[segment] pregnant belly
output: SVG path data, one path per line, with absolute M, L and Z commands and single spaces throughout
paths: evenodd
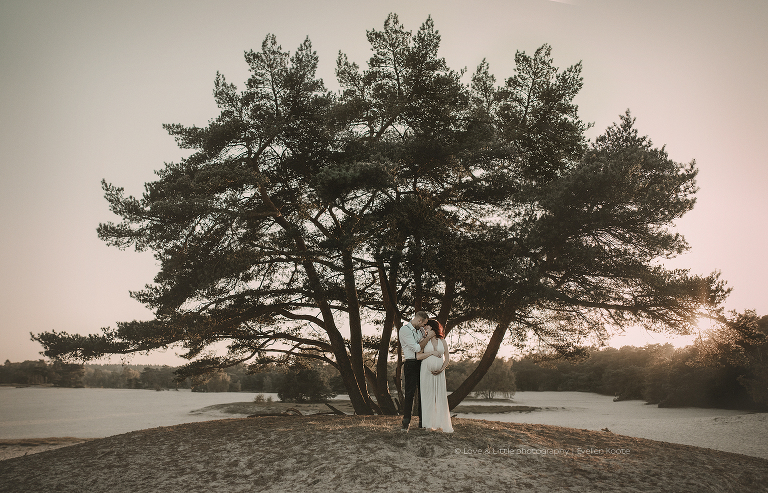
M 442 367 L 443 363 L 443 359 L 436 356 L 430 356 L 423 360 L 422 365 L 426 365 L 426 369 L 429 371 L 438 370 Z

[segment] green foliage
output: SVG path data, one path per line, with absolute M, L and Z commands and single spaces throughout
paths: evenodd
M 486 398 L 492 398 L 497 394 L 501 394 L 506 397 L 511 397 L 517 389 L 516 384 L 516 376 L 512 369 L 513 359 L 505 360 L 502 358 L 496 358 L 492 364 L 489 370 L 475 388 L 476 393 Z M 448 370 L 446 370 L 446 383 L 448 391 L 453 391 L 475 370 L 478 365 L 478 361 L 471 359 L 464 359 L 456 361 L 452 360 Z
M 725 324 L 717 326 L 706 339 L 696 342 L 694 356 L 688 364 L 697 369 L 707 369 L 713 373 L 713 378 L 711 400 L 716 402 L 755 403 L 763 407 L 768 407 L 768 316 L 758 316 L 752 309 L 740 313 L 733 312 Z M 734 380 L 740 384 L 734 386 Z
M 758 317 L 752 310 L 739 314 L 734 313 L 725 323 L 688 347 L 675 349 L 670 345 L 650 345 L 643 348 L 630 347 L 610 348 L 590 352 L 586 360 L 574 362 L 560 360 L 544 361 L 539 357 L 529 356 L 514 362 L 512 366 L 518 389 L 526 391 L 586 391 L 615 396 L 616 400 L 641 399 L 661 407 L 676 407 L 687 406 L 744 409 L 768 409 L 766 390 L 768 386 L 768 375 L 765 370 L 768 351 L 768 316 Z
M 486 398 L 491 399 L 497 394 L 501 394 L 505 397 L 511 397 L 516 391 L 515 375 L 511 368 L 512 364 L 512 360 L 506 361 L 501 358 L 496 358 L 488 371 L 475 388 L 475 392 Z
M 6 384 L 38 385 L 51 383 L 55 378 L 55 371 L 52 366 L 41 359 L 36 361 L 26 361 L 18 363 L 13 363 L 6 359 L 4 364 L 0 369 L 0 383 Z
M 0 367 L 0 383 L 7 384 L 36 385 L 53 385 L 59 387 L 84 387 L 83 381 L 85 372 L 84 365 L 67 363 L 60 361 L 54 361 L 48 364 L 43 360 L 32 361 L 28 360 L 20 363 L 13 363 L 6 359 L 4 365 Z
M 320 372 L 313 368 L 306 366 L 298 365 L 289 368 L 277 392 L 280 400 L 285 402 L 310 403 L 324 402 L 338 395 L 329 386 L 327 381 Z
M 218 371 L 204 380 L 197 382 L 193 378 L 193 385 L 192 390 L 195 391 L 200 387 L 204 388 L 206 392 L 225 392 L 229 391 L 231 378 L 228 374 L 222 371 Z
M 189 382 L 175 382 L 174 368 L 166 366 L 143 367 L 132 365 L 74 365 L 55 361 L 48 363 L 42 360 L 18 363 L 6 362 L 0 369 L 0 383 L 13 384 L 40 385 L 52 384 L 57 386 L 72 387 L 103 388 L 146 388 L 158 390 L 172 388 L 189 388 Z
M 175 378 L 174 369 L 166 365 L 161 367 L 144 367 L 141 373 L 140 378 L 143 388 L 148 388 L 157 390 L 174 388 L 178 388 L 187 382 L 178 382 Z

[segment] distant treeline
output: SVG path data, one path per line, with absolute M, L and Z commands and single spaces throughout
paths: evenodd
M 129 365 L 69 364 L 58 361 L 48 362 L 41 360 L 16 363 L 6 360 L 0 371 L 0 384 L 27 385 L 51 385 L 60 387 L 89 388 L 152 389 L 156 390 L 173 389 L 190 389 L 203 392 L 229 392 L 246 391 L 276 393 L 280 391 L 286 381 L 294 380 L 297 375 L 318 384 L 322 390 L 326 387 L 331 391 L 344 392 L 343 383 L 334 368 L 329 365 L 321 365 L 313 364 L 300 368 L 293 366 L 286 368 L 276 365 L 268 365 L 256 373 L 250 373 L 246 365 L 239 365 L 201 377 L 176 381 L 175 367 L 150 365 Z
M 758 317 L 750 311 L 733 317 L 730 324 L 712 332 L 706 337 L 687 347 L 676 349 L 669 344 L 638 347 L 608 348 L 592 351 L 584 361 L 557 361 L 543 362 L 541 357 L 529 356 L 513 362 L 512 369 L 515 375 L 517 389 L 521 391 L 584 391 L 616 396 L 617 400 L 641 399 L 661 407 L 708 407 L 768 410 L 768 316 Z
M 475 390 L 477 394 L 490 398 L 498 395 L 511 396 L 516 391 L 584 391 L 616 396 L 616 400 L 640 399 L 663 407 L 711 407 L 768 410 L 768 316 L 758 317 L 752 312 L 734 315 L 730 323 L 690 346 L 678 349 L 668 344 L 633 347 L 593 349 L 582 361 L 548 360 L 543 355 L 530 355 L 516 359 L 497 359 Z M 205 392 L 242 391 L 276 393 L 281 400 L 301 402 L 322 400 L 346 391 L 336 368 L 310 360 L 287 365 L 268 364 L 255 373 L 242 364 L 204 376 L 177 382 L 173 366 L 159 366 L 71 364 L 39 360 L 15 363 L 8 361 L 0 368 L 0 384 L 49 385 L 69 387 L 123 388 L 160 390 L 182 388 Z M 448 391 L 453 391 L 475 368 L 479 361 L 468 359 L 459 361 L 453 360 L 446 374 Z M 395 364 L 391 362 L 389 370 L 391 385 L 395 372 Z
M 0 369 L 0 383 L 4 384 L 27 385 L 48 385 L 78 388 L 86 387 L 103 388 L 191 388 L 188 380 L 181 383 L 174 382 L 174 367 L 161 366 L 70 364 L 59 361 L 53 361 L 49 363 L 42 359 L 33 361 L 28 360 L 20 363 L 14 363 L 7 360 Z
M 322 400 L 345 392 L 343 381 L 337 371 L 331 365 L 311 362 L 286 366 L 274 364 L 265 365 L 257 372 L 250 372 L 247 366 L 239 365 L 205 376 L 177 382 L 174 367 L 164 366 L 68 364 L 57 361 L 49 363 L 43 360 L 15 363 L 8 361 L 0 368 L 0 383 L 20 385 L 48 385 L 68 387 L 147 389 L 161 390 L 168 389 L 190 389 L 205 392 L 232 392 L 243 391 L 277 393 L 281 400 L 298 401 Z M 498 358 L 476 389 L 477 393 L 490 398 L 499 394 L 511 397 L 515 390 L 515 378 L 511 371 L 512 362 Z M 453 361 L 447 375 L 448 390 L 454 390 L 478 364 L 476 360 Z M 390 382 L 394 382 L 395 364 L 390 363 Z

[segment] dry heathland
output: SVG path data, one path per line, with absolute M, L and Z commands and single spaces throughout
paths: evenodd
M 90 441 L 0 462 L 0 491 L 156 492 L 323 491 L 395 491 L 546 491 L 719 492 L 768 491 L 768 460 L 718 451 L 599 432 L 550 426 L 454 419 L 455 434 L 413 430 L 406 434 L 400 432 L 398 417 L 316 416 L 274 416 L 219 420 L 150 429 Z

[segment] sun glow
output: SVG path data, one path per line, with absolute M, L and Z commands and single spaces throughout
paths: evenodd
M 700 337 L 706 337 L 706 332 L 709 328 L 707 321 L 699 321 L 698 329 L 688 335 L 679 335 L 651 332 L 639 327 L 628 328 L 623 334 L 617 334 L 611 337 L 608 341 L 608 346 L 619 348 L 623 346 L 627 346 L 644 347 L 645 345 L 662 344 L 671 344 L 676 348 L 680 348 L 691 345 Z

